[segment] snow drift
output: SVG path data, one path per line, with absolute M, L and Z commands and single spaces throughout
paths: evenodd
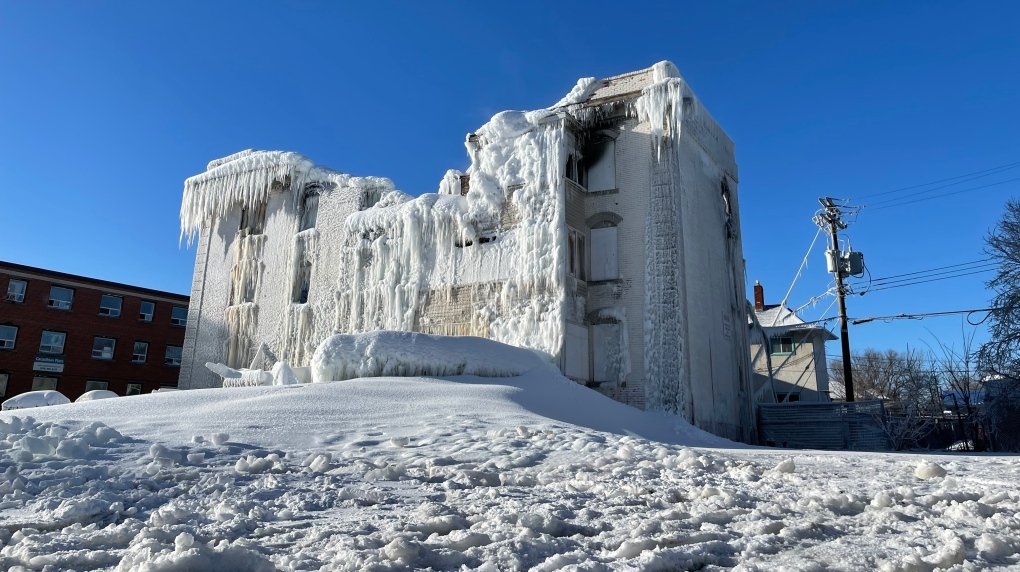
M 515 377 L 536 369 L 550 376 L 560 376 L 547 358 L 534 351 L 507 345 L 489 339 L 467 336 L 438 336 L 409 332 L 372 332 L 364 334 L 336 334 L 323 341 L 314 354 L 311 363 L 313 381 L 320 382 L 384 376 L 417 376 L 438 377 L 468 375 L 487 377 Z

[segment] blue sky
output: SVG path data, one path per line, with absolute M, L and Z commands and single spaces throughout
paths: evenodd
M 736 145 L 744 246 L 749 282 L 762 281 L 769 303 L 782 300 L 816 231 L 811 221 L 820 195 L 854 198 L 1020 162 L 1019 2 L 878 2 L 450 3 L 216 2 L 0 2 L 0 259 L 178 292 L 188 292 L 194 252 L 178 246 L 178 208 L 184 178 L 202 171 L 209 160 L 247 148 L 298 150 L 318 163 L 356 174 L 386 176 L 412 195 L 435 190 L 445 169 L 467 167 L 463 138 L 499 110 L 543 108 L 555 102 L 582 76 L 606 77 L 671 59 Z M 981 259 L 982 239 L 1020 188 L 1016 182 L 895 208 L 864 210 L 848 233 L 876 278 Z M 986 307 L 985 274 L 869 293 L 847 302 L 852 317 Z M 853 326 L 850 333 L 854 348 L 920 346 L 935 339 L 959 343 L 963 320 L 957 317 Z M 788 302 L 797 307 L 828 288 L 820 238 Z M 1020 168 L 955 187 L 944 192 L 1020 177 Z M 832 300 L 828 297 L 802 317 L 816 320 Z

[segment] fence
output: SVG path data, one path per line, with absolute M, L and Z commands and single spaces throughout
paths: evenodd
M 801 403 L 758 404 L 759 433 L 762 444 L 781 447 L 835 450 L 855 450 L 878 451 L 891 449 L 891 444 L 883 425 L 885 413 L 882 400 L 855 402 Z

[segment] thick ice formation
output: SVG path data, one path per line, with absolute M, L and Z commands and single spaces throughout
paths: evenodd
M 533 371 L 544 371 L 551 376 L 559 375 L 546 358 L 531 350 L 509 346 L 489 339 L 470 337 L 435 336 L 410 332 L 374 332 L 362 334 L 333 335 L 322 343 L 314 354 L 311 367 L 313 382 L 335 381 L 368 377 L 391 376 L 411 377 L 418 376 L 448 376 L 471 375 L 485 377 L 514 377 Z
M 181 209 L 181 238 L 187 237 L 189 244 L 204 222 L 215 217 L 222 217 L 238 205 L 247 208 L 254 208 L 257 204 L 266 202 L 276 183 L 278 191 L 282 186 L 281 181 L 296 189 L 302 189 L 307 175 L 314 163 L 297 152 L 246 150 L 210 163 L 206 172 L 186 179 Z
M 509 112 L 499 113 L 465 142 L 472 160 L 467 193 L 462 192 L 461 174 L 452 170 L 444 176 L 438 192 L 412 198 L 401 193 L 386 193 L 374 207 L 353 214 L 346 220 L 351 236 L 356 238 L 346 250 L 338 285 L 340 296 L 337 321 L 343 331 L 360 332 L 379 330 L 430 330 L 432 324 L 415 322 L 428 296 L 450 296 L 450 288 L 467 285 L 499 288 L 498 307 L 479 306 L 467 331 L 442 333 L 478 333 L 506 343 L 556 354 L 562 344 L 560 327 L 565 296 L 561 290 L 563 231 L 555 223 L 561 219 L 563 125 L 549 112 Z
M 682 233 L 679 195 L 682 178 L 678 154 L 683 118 L 683 81 L 671 62 L 661 62 L 653 68 L 653 84 L 645 88 L 635 105 L 639 120 L 649 123 L 656 155 L 652 168 L 652 183 L 645 227 L 645 353 L 646 405 L 650 408 L 688 415 L 690 397 L 689 378 L 685 371 L 684 323 L 686 312 L 683 253 L 680 237 Z
M 181 237 L 191 242 L 203 224 L 213 218 L 221 217 L 238 206 L 250 209 L 268 201 L 270 193 L 287 188 L 298 191 L 294 193 L 295 200 L 301 199 L 306 182 L 332 182 L 342 186 L 381 186 L 393 189 L 392 183 L 388 179 L 373 177 L 359 178 L 324 167 L 315 165 L 310 159 L 298 153 L 281 151 L 263 151 L 250 149 L 210 162 L 206 171 L 185 180 L 180 216 L 181 222 Z

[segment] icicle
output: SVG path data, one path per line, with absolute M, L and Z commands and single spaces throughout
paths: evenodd
M 274 151 L 254 151 L 248 150 L 211 162 L 206 172 L 186 179 L 180 213 L 181 223 L 181 241 L 186 237 L 188 244 L 192 243 L 195 235 L 205 221 L 225 216 L 229 211 L 239 205 L 245 208 L 252 208 L 259 203 L 267 202 L 276 182 L 281 185 L 288 181 L 292 189 L 303 189 L 307 175 L 313 165 L 311 161 L 299 153 Z

